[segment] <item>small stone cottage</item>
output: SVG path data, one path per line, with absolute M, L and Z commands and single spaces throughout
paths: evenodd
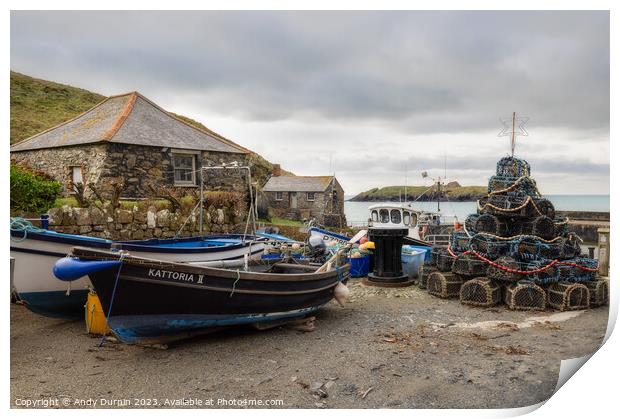
M 215 133 L 197 128 L 169 113 L 139 93 L 133 92 L 107 98 L 88 111 L 72 119 L 13 145 L 11 149 L 11 159 L 18 163 L 46 173 L 62 183 L 64 195 L 71 194 L 75 183 L 91 184 L 103 190 L 112 182 L 122 181 L 124 185 L 123 197 L 140 198 L 153 196 L 151 187 L 167 186 L 185 188 L 197 188 L 200 183 L 200 167 L 236 162 L 240 165 L 246 164 L 250 151 Z M 233 190 L 244 193 L 247 189 L 247 181 L 241 171 L 208 171 L 203 182 L 212 190 Z
M 280 176 L 278 171 L 274 169 L 274 174 L 263 187 L 263 191 L 267 198 L 270 211 L 275 215 L 295 220 L 308 220 L 313 218 L 321 224 L 340 227 L 347 225 L 344 213 L 344 190 L 334 176 Z

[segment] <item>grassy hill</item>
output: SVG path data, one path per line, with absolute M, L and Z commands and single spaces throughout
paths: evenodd
M 439 199 L 445 201 L 467 201 L 476 200 L 487 194 L 487 186 L 460 186 L 456 181 L 442 187 L 442 191 L 445 195 Z M 387 187 L 375 188 L 360 193 L 351 199 L 351 201 L 393 201 L 397 202 L 404 198 L 405 186 L 385 186 Z M 416 199 L 422 201 L 433 201 L 437 200 L 437 196 L 436 187 L 422 186 L 406 186 L 407 198 L 410 200 Z
M 86 111 L 106 98 L 105 96 L 80 88 L 39 79 L 11 71 L 10 76 L 10 144 L 20 141 L 47 129 L 53 127 Z M 252 152 L 250 159 L 253 169 L 253 176 L 261 185 L 273 171 L 273 165 L 257 153 Z M 185 116 L 173 114 L 188 123 L 207 131 L 211 131 L 199 122 Z M 282 170 L 284 174 L 292 175 L 292 173 Z

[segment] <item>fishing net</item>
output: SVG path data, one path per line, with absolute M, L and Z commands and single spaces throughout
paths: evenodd
M 555 237 L 566 236 L 568 233 L 568 218 L 565 217 L 555 218 L 554 223 L 555 228 L 554 235 Z
M 450 236 L 450 245 L 451 249 L 455 252 L 464 252 L 469 250 L 469 236 L 463 231 L 453 231 Z
M 584 283 L 584 284 L 588 289 L 590 293 L 590 307 L 595 307 L 608 304 L 609 302 L 609 281 L 607 280 L 600 279 L 598 280 L 592 281 Z
M 518 196 L 538 196 L 539 194 L 535 180 L 529 177 L 517 177 L 496 175 L 489 178 L 488 187 L 488 194 L 504 194 Z
M 517 178 L 530 175 L 530 166 L 528 162 L 524 160 L 513 157 L 502 157 L 498 162 L 496 166 L 496 174 L 499 176 L 512 177 Z
M 429 294 L 442 298 L 455 298 L 460 296 L 460 289 L 463 283 L 463 279 L 456 274 L 448 272 L 433 272 L 428 276 L 427 289 Z
M 525 271 L 531 271 L 532 273 L 526 275 L 526 278 L 540 285 L 547 284 L 559 281 L 559 270 L 557 264 L 550 264 L 550 261 L 546 260 L 535 260 L 527 263 L 525 267 Z
M 547 289 L 549 307 L 562 311 L 585 309 L 589 307 L 590 303 L 590 293 L 587 287 L 583 284 L 566 282 L 557 282 L 549 285 Z
M 548 199 L 544 198 L 534 198 L 532 203 L 536 206 L 534 215 L 543 215 L 553 219 L 555 218 L 555 209 L 552 203 Z
M 502 236 L 506 234 L 508 230 L 507 225 L 505 221 L 499 219 L 497 216 L 487 213 L 479 216 L 475 223 L 474 227 L 476 232 L 481 233 L 487 233 Z
M 435 266 L 427 265 L 421 265 L 418 270 L 418 285 L 420 289 L 426 289 L 427 287 L 428 278 L 431 273 L 436 272 L 438 271 L 436 267 Z
M 486 214 L 516 217 L 529 217 L 533 214 L 532 203 L 532 199 L 528 196 L 498 195 L 489 195 L 480 199 L 478 202 L 478 212 L 481 214 Z
M 460 254 L 453 262 L 452 268 L 452 272 L 463 276 L 474 277 L 478 277 L 486 275 L 488 265 L 483 261 L 471 254 Z
M 519 274 L 501 269 L 500 266 L 507 268 L 513 270 L 520 270 L 521 268 L 520 264 L 513 258 L 508 256 L 503 256 L 496 259 L 495 262 L 498 266 L 493 265 L 489 265 L 486 274 L 487 277 L 492 280 L 502 282 L 514 282 L 523 279 L 523 276 Z
M 564 261 L 565 263 L 569 263 L 577 265 L 572 267 L 572 274 L 570 280 L 574 282 L 582 282 L 595 281 L 597 272 L 598 264 L 598 260 L 596 259 L 578 257 L 571 260 Z M 579 267 L 582 267 L 586 269 L 580 269 Z
M 539 237 L 546 240 L 549 240 L 555 237 L 555 232 L 556 228 L 553 219 L 543 215 L 544 216 L 539 216 L 530 221 L 525 222 L 521 224 L 521 234 L 528 234 Z
M 570 236 L 561 238 L 558 242 L 560 247 L 558 257 L 561 259 L 569 259 L 574 258 L 579 256 L 581 252 L 581 247 L 578 238 L 574 235 L 568 235 Z
M 511 249 L 510 253 L 521 261 L 526 261 L 535 260 L 541 257 L 544 250 L 548 248 L 549 244 L 544 242 L 536 237 L 530 236 L 523 236 L 511 241 Z
M 504 287 L 504 301 L 510 310 L 544 310 L 546 305 L 546 295 L 544 289 L 534 283 L 533 281 L 522 280 Z
M 492 260 L 507 252 L 509 248 L 509 244 L 507 241 L 503 241 L 484 233 L 480 233 L 473 236 L 470 240 L 470 248 L 485 257 Z
M 443 248 L 438 251 L 437 258 L 437 265 L 438 270 L 444 272 L 451 271 L 454 260 L 454 257 L 449 253 L 447 249 Z
M 475 225 L 476 222 L 480 215 L 478 214 L 470 214 L 465 218 L 464 225 L 465 231 L 470 234 L 468 235 L 472 235 L 476 234 Z
M 501 300 L 501 288 L 497 283 L 485 277 L 477 277 L 462 284 L 460 291 L 460 302 L 463 304 L 484 307 L 489 307 L 498 304 Z

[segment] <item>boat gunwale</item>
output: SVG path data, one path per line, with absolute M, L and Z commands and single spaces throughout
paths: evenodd
M 191 237 L 164 239 L 154 239 L 140 240 L 120 241 L 114 242 L 112 246 L 128 251 L 133 251 L 149 253 L 213 253 L 221 251 L 235 250 L 256 245 L 263 244 L 268 241 L 267 239 L 248 235 L 245 241 L 242 240 L 243 235 L 237 235 L 196 236 Z M 158 245 L 166 244 L 183 243 L 195 241 L 218 240 L 218 239 L 231 238 L 231 236 L 235 236 L 239 238 L 240 242 L 206 247 L 197 246 L 191 247 L 158 247 Z
M 253 272 L 223 268 L 194 265 L 189 265 L 184 263 L 172 262 L 133 256 L 129 252 L 122 260 L 123 264 L 137 265 L 146 268 L 150 268 L 170 270 L 186 273 L 200 274 L 209 275 L 237 280 L 282 282 L 289 281 L 310 281 L 328 278 L 334 275 L 338 276 L 342 271 L 346 277 L 350 267 L 349 263 L 339 266 L 325 272 L 283 273 Z M 121 253 L 109 252 L 81 247 L 75 247 L 71 249 L 71 255 L 80 259 L 91 260 L 110 260 L 119 261 Z M 250 261 L 257 265 L 276 265 L 280 260 L 269 260 L 267 261 Z

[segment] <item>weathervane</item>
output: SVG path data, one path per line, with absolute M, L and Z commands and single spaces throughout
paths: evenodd
M 498 135 L 498 137 L 510 136 L 511 153 L 511 157 L 514 157 L 514 153 L 516 142 L 516 136 L 528 136 L 529 134 L 524 125 L 529 121 L 529 117 L 521 117 L 517 116 L 516 112 L 513 112 L 512 116 L 507 118 L 500 118 L 500 122 L 503 124 L 503 128 Z

